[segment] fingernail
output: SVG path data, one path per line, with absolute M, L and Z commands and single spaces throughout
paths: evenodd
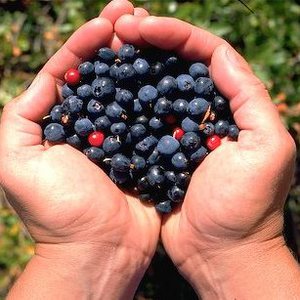
M 232 48 L 231 47 L 227 47 L 226 52 L 227 59 L 231 62 L 230 63 L 236 67 L 241 68 L 248 71 L 251 71 L 251 69 L 245 59 L 240 55 Z

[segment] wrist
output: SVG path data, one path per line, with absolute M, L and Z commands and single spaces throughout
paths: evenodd
M 272 299 L 278 297 L 278 299 L 291 299 L 295 292 L 300 294 L 300 270 L 298 265 L 286 245 L 282 236 L 265 242 L 246 244 L 231 248 L 218 253 L 213 251 L 210 256 L 203 257 L 200 253 L 190 257 L 180 268 L 180 270 L 193 286 L 199 295 L 204 299 Z M 273 292 L 275 296 L 272 298 Z
M 71 298 L 84 299 L 128 299 L 133 298 L 136 289 L 150 261 L 150 257 L 145 257 L 134 249 L 112 245 L 95 245 L 81 244 L 49 245 L 37 244 L 35 254 L 27 266 L 20 279 L 20 286 L 26 286 L 28 291 L 28 299 L 33 299 L 30 286 L 39 283 L 45 287 L 39 290 L 46 300 L 48 294 L 50 299 L 56 298 L 61 299 Z M 33 282 L 26 282 L 26 277 L 33 279 Z M 58 294 L 53 294 L 54 288 Z

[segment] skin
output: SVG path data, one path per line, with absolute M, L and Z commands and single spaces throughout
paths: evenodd
M 5 107 L 0 124 L 0 181 L 9 197 L 10 202 L 22 219 L 36 243 L 36 253 L 10 294 L 10 298 L 32 299 L 33 290 L 52 299 L 63 299 L 74 295 L 94 299 L 126 299 L 131 298 L 154 253 L 160 232 L 163 243 L 173 262 L 203 298 L 219 299 L 251 299 L 268 295 L 272 292 L 278 292 L 278 277 L 280 283 L 296 294 L 300 276 L 297 266 L 285 245 L 282 235 L 282 209 L 289 188 L 294 166 L 295 145 L 282 124 L 266 90 L 245 61 L 227 42 L 199 28 L 178 20 L 167 18 L 149 17 L 145 10 L 133 7 L 128 1 L 111 1 L 99 17 L 90 21 L 77 30 L 61 49 L 46 64 L 29 89 Z M 98 47 L 109 45 L 116 50 L 124 41 L 142 46 L 149 45 L 175 51 L 184 58 L 205 61 L 209 66 L 211 75 L 221 93 L 229 99 L 234 118 L 241 131 L 238 142 L 223 140 L 222 145 L 207 157 L 194 174 L 183 205 L 173 214 L 160 219 L 154 208 L 143 205 L 136 199 L 125 194 L 117 188 L 97 166 L 87 160 L 83 154 L 66 145 L 50 145 L 42 143 L 42 132 L 38 123 L 56 101 L 65 71 L 91 56 Z M 260 273 L 266 281 L 267 290 L 257 288 Z M 282 267 L 280 271 L 272 269 L 275 264 Z M 50 287 L 63 287 L 63 292 Z M 293 299 L 290 294 L 285 294 L 285 299 Z M 99 36 L 97 40 L 88 37 Z

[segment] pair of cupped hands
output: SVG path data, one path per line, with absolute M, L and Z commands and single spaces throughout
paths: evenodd
M 294 166 L 295 146 L 281 122 L 277 112 L 264 86 L 254 74 L 245 60 L 224 40 L 202 29 L 177 19 L 151 16 L 143 8 L 134 8 L 130 1 L 116 0 L 109 3 L 97 18 L 91 20 L 78 29 L 52 58 L 48 61 L 27 90 L 21 95 L 7 104 L 2 114 L 0 130 L 0 177 L 2 185 L 10 202 L 26 226 L 36 244 L 36 256 L 54 265 L 58 260 L 60 265 L 65 262 L 73 267 L 77 264 L 84 270 L 97 274 L 98 266 L 105 274 L 106 267 L 116 273 L 123 272 L 124 280 L 128 279 L 133 293 L 151 260 L 160 239 L 172 260 L 182 274 L 197 288 L 201 271 L 208 265 L 216 268 L 222 261 L 259 248 L 266 243 L 282 243 L 282 209 L 289 189 Z M 234 119 L 241 131 L 237 142 L 223 140 L 222 145 L 210 154 L 193 174 L 184 203 L 169 215 L 160 216 L 153 207 L 142 204 L 139 200 L 122 192 L 103 172 L 80 152 L 66 144 L 53 145 L 43 144 L 40 122 L 58 100 L 65 71 L 94 55 L 95 50 L 107 45 L 117 50 L 124 41 L 139 46 L 149 45 L 168 50 L 173 50 L 185 59 L 203 61 L 209 66 L 210 73 L 218 89 L 229 100 Z M 94 275 L 94 279 L 102 276 Z

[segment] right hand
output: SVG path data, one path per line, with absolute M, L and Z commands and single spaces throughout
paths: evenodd
M 239 256 L 250 252 L 255 256 L 264 255 L 272 248 L 285 247 L 282 234 L 283 226 L 283 206 L 290 186 L 294 168 L 295 154 L 295 144 L 283 125 L 266 89 L 258 78 L 254 75 L 246 61 L 225 41 L 199 28 L 175 19 L 159 17 L 147 17 L 139 24 L 137 36 L 148 44 L 161 48 L 175 51 L 184 58 L 203 61 L 209 65 L 211 75 L 219 91 L 228 98 L 235 122 L 241 130 L 237 143 L 223 139 L 221 146 L 209 154 L 194 173 L 183 204 L 175 212 L 164 218 L 161 233 L 163 244 L 175 264 L 183 274 L 195 286 L 205 287 L 205 276 L 201 271 L 208 268 L 214 274 L 228 257 L 234 269 L 234 262 L 239 260 Z M 121 17 L 116 24 L 116 32 L 120 28 L 127 32 Z M 134 19 L 128 15 L 127 19 Z

